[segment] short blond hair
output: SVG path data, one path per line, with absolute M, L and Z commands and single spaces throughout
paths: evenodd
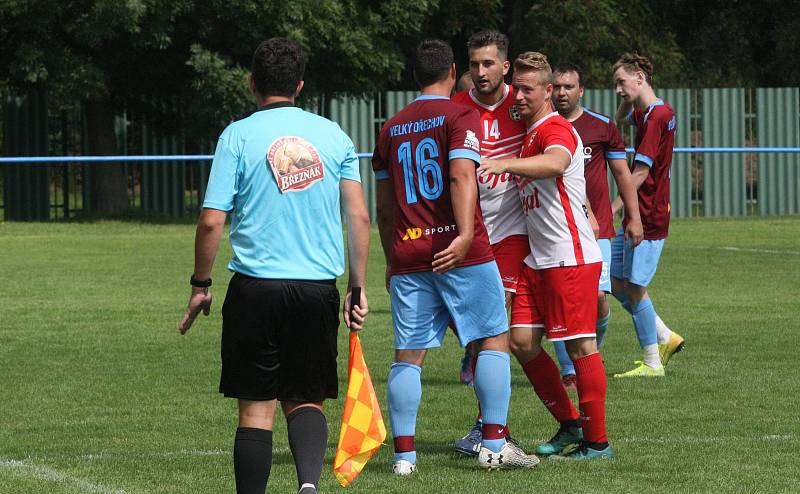
M 540 82 L 542 85 L 553 84 L 553 75 L 551 67 L 546 56 L 539 52 L 528 51 L 521 54 L 515 59 L 513 64 L 515 72 L 540 72 Z
M 637 53 L 624 53 L 613 66 L 612 73 L 616 73 L 617 70 L 622 67 L 629 73 L 633 73 L 641 71 L 645 76 L 645 79 L 648 84 L 652 86 L 652 82 L 653 66 L 649 59 Z

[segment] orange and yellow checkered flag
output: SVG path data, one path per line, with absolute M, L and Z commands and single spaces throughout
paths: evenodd
M 387 434 L 380 409 L 363 355 L 360 340 L 357 332 L 350 332 L 350 349 L 347 394 L 342 418 L 340 435 L 333 466 L 334 475 L 344 488 L 355 479 L 383 442 Z

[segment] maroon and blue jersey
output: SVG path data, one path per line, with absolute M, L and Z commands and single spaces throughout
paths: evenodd
M 580 136 L 584 146 L 584 173 L 586 181 L 586 194 L 600 228 L 599 238 L 604 239 L 614 238 L 615 234 L 608 182 L 607 165 L 607 159 L 626 159 L 624 142 L 617 127 L 609 117 L 584 108 L 583 114 L 571 123 Z
M 480 145 L 477 133 L 480 127 L 479 115 L 476 110 L 451 102 L 447 97 L 422 95 L 387 121 L 380 132 L 372 160 L 376 180 L 390 180 L 394 190 L 394 235 L 391 259 L 392 274 L 431 271 L 434 254 L 447 248 L 458 233 L 451 201 L 449 160 L 465 158 L 480 164 Z M 474 239 L 466 256 L 459 266 L 468 266 L 494 260 L 482 217 L 478 198 L 476 197 L 474 224 Z
M 676 125 L 676 117 L 672 107 L 659 99 L 644 110 L 636 109 L 629 114 L 628 118 L 636 127 L 634 166 L 637 161 L 649 166 L 650 170 L 645 180 L 638 190 L 638 199 L 645 240 L 659 240 L 667 237 L 670 217 L 670 176 Z

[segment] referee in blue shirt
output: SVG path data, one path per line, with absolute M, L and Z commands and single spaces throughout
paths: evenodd
M 294 107 L 294 99 L 303 88 L 304 56 L 300 47 L 287 39 L 273 38 L 260 43 L 253 57 L 250 86 L 260 109 L 227 127 L 219 138 L 195 239 L 195 264 L 188 307 L 178 327 L 183 335 L 201 311 L 208 316 L 212 300 L 210 276 L 227 215 L 231 215 L 230 238 L 233 255 L 228 267 L 233 273 L 223 306 L 222 367 L 219 390 L 224 396 L 239 399 L 239 421 L 233 450 L 237 493 L 264 493 L 271 468 L 273 419 L 278 400 L 286 418 L 289 440 L 297 472 L 300 494 L 316 493 L 329 433 L 322 409 L 324 400 L 337 398 L 338 392 L 336 357 L 340 299 L 334 280 L 345 272 L 341 210 L 347 219 L 349 274 L 347 293 L 342 309 L 345 325 L 354 330 L 361 329 L 369 307 L 363 289 L 359 300 L 351 302 L 352 288 L 364 286 L 369 240 L 369 218 L 360 181 L 359 164 L 351 139 L 334 122 Z

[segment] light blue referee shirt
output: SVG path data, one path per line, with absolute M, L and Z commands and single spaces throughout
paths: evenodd
M 340 179 L 360 181 L 359 163 L 352 141 L 335 122 L 297 108 L 287 102 L 269 105 L 247 117 L 231 124 L 220 134 L 202 207 L 232 212 L 230 235 L 233 256 L 228 266 L 230 270 L 257 278 L 315 280 L 333 279 L 343 274 L 345 267 L 342 227 L 340 211 Z

